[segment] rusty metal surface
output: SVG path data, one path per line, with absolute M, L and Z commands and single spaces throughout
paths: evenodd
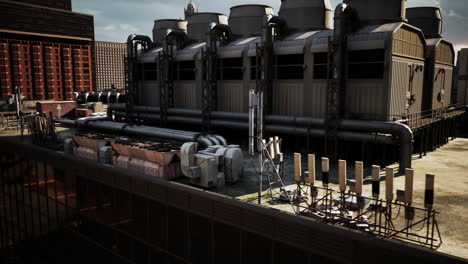
M 20 241 L 27 240 L 33 237 L 32 229 L 39 230 L 44 234 L 63 228 L 84 238 L 90 243 L 98 245 L 101 249 L 130 263 L 214 263 L 373 263 L 377 259 L 382 263 L 466 263 L 465 261 L 424 249 L 412 247 L 345 229 L 324 224 L 305 218 L 243 202 L 195 188 L 133 173 L 128 171 L 98 164 L 34 146 L 13 143 L 0 138 L 1 154 L 0 179 L 1 183 L 0 194 L 1 248 L 10 248 Z M 27 222 L 31 215 L 36 221 L 32 224 Z

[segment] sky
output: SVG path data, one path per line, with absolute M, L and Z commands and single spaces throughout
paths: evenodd
M 125 42 L 128 36 L 133 33 L 152 36 L 153 21 L 158 19 L 175 18 L 183 18 L 184 14 L 183 11 L 189 0 L 73 0 L 73 11 L 94 15 L 96 40 L 101 41 Z M 407 7 L 426 6 L 435 6 L 441 8 L 444 20 L 444 28 L 443 34 L 446 39 L 454 43 L 456 50 L 464 47 L 468 47 L 468 0 L 408 0 Z M 281 4 L 281 0 L 193 0 L 201 12 L 220 12 L 228 15 L 230 7 L 241 4 L 264 4 L 272 6 L 277 13 Z M 333 8 L 342 1 L 336 0 L 331 0 Z

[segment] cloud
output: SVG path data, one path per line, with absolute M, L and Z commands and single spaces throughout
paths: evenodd
M 168 18 L 183 18 L 183 10 L 189 0 L 105 0 L 74 0 L 73 5 L 74 11 L 91 14 L 95 16 L 96 40 L 122 42 L 126 41 L 127 36 L 134 33 L 146 35 L 152 35 L 152 29 L 154 20 Z M 441 8 L 444 19 L 444 37 L 458 45 L 465 45 L 468 41 L 468 34 L 462 34 L 468 27 L 468 6 L 465 0 L 408 0 L 407 7 L 426 6 L 432 6 Z M 281 4 L 281 0 L 224 0 L 220 1 L 214 0 L 193 0 L 201 12 L 218 12 L 229 14 L 230 7 L 241 4 L 249 4 L 253 3 L 269 5 L 273 7 L 277 13 Z M 342 0 L 331 0 L 333 9 Z

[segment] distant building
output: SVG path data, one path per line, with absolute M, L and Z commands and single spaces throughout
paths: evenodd
M 188 7 L 184 9 L 185 16 L 185 20 L 186 20 L 190 17 L 199 12 L 198 11 L 198 10 L 195 5 L 192 1 L 193 0 L 190 0 L 190 1 L 187 6 Z
M 456 92 L 454 96 L 457 99 L 455 103 L 464 105 L 468 105 L 468 49 L 463 49 L 458 52 L 458 64 L 457 62 L 458 74 L 457 87 Z
M 72 11 L 72 0 L 8 0 L 11 1 L 22 3 L 25 3 L 40 6 L 52 8 L 61 9 L 69 11 Z
M 74 91 L 92 91 L 94 87 L 94 76 L 93 72 L 94 56 L 94 20 L 93 16 L 79 13 L 71 12 L 71 0 L 20 0 L 12 1 L 0 0 L 0 97 L 4 97 L 12 94 L 15 87 L 21 88 L 22 93 L 27 99 L 46 100 L 72 100 Z
M 125 88 L 125 64 L 124 60 L 127 55 L 127 47 L 126 43 L 98 42 L 97 40 L 95 43 L 96 57 L 96 90 L 99 91 L 113 88 L 121 90 Z

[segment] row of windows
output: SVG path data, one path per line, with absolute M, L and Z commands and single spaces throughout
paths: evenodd
M 384 76 L 385 50 L 364 50 L 362 51 L 352 51 L 348 53 L 348 79 L 382 79 Z M 274 57 L 273 78 L 277 80 L 297 80 L 304 79 L 304 57 L 301 53 L 296 55 L 282 55 Z M 243 58 L 219 59 L 218 68 L 219 68 L 218 75 L 218 80 L 243 80 L 244 73 Z M 314 53 L 313 78 L 318 80 L 323 79 L 329 79 L 328 66 L 328 53 Z M 178 80 L 182 81 L 189 80 L 195 80 L 195 61 L 182 61 L 176 63 L 174 74 L 174 80 Z M 147 63 L 149 64 L 139 65 L 140 80 L 157 80 L 158 76 L 157 63 Z M 256 67 L 258 61 L 253 56 L 250 60 L 251 67 L 250 68 L 251 80 L 255 80 L 260 69 Z

